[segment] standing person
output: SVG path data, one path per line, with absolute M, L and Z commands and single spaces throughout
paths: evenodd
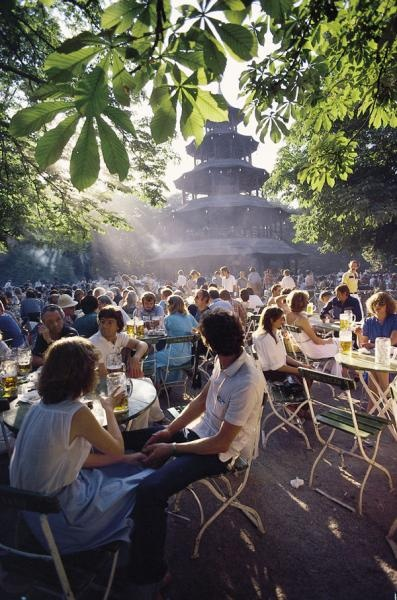
M 249 271 L 248 280 L 249 286 L 247 286 L 253 288 L 254 293 L 260 297 L 262 297 L 263 293 L 261 276 L 260 276 L 255 267 L 250 267 Z
M 215 272 L 214 270 L 214 274 L 211 280 L 211 282 L 217 286 L 219 289 L 222 285 L 222 279 L 221 275 L 220 270 L 216 270 Z
M 11 486 L 39 493 L 56 495 L 61 507 L 61 512 L 47 516 L 61 553 L 72 553 L 91 549 L 116 540 L 129 541 L 132 527 L 131 516 L 137 485 L 152 472 L 140 464 L 143 454 L 125 454 L 123 437 L 113 411 L 120 399 L 120 394 L 101 399 L 107 421 L 107 430 L 101 426 L 89 408 L 81 402 L 81 397 L 95 388 L 98 353 L 90 342 L 80 337 L 59 339 L 49 348 L 38 384 L 41 401 L 31 408 L 25 417 L 17 438 L 10 466 Z M 46 549 L 47 545 L 41 529 L 39 513 L 26 512 L 24 516 L 32 532 Z M 91 453 L 93 447 L 98 453 Z
M 358 290 L 359 281 L 359 277 L 358 273 L 359 265 L 358 261 L 353 260 L 348 263 L 349 270 L 343 274 L 342 279 L 342 283 L 347 285 L 351 294 L 357 294 Z
M 184 274 L 183 270 L 178 270 L 177 276 L 178 275 L 177 279 L 176 284 L 177 289 L 182 289 L 180 290 L 185 291 L 187 280 L 186 276 Z
M 286 270 L 283 270 L 283 276 L 280 282 L 281 287 L 284 288 L 290 288 L 292 291 L 296 286 L 295 282 L 288 269 L 284 269 Z
M 268 306 L 276 305 L 276 299 L 281 293 L 282 285 L 277 283 L 272 286 L 271 291 L 271 295 L 268 300 L 267 305 Z
M 271 269 L 270 270 L 269 268 L 264 271 L 263 281 L 263 285 L 265 290 L 269 290 L 273 284 L 273 275 Z
M 222 277 L 221 284 L 222 288 L 228 291 L 233 295 L 234 295 L 237 290 L 237 285 L 235 277 L 231 274 L 228 267 L 227 266 L 223 266 L 220 270 L 221 276 Z
M 228 290 L 222 289 L 219 294 L 221 299 L 222 300 L 230 303 L 232 307 L 233 311 L 235 315 L 241 322 L 244 328 L 247 322 L 247 312 L 245 308 L 242 303 L 238 300 L 233 298 L 231 294 Z
M 229 466 L 251 446 L 263 399 L 265 384 L 263 375 L 256 367 L 253 359 L 243 349 L 243 330 L 238 320 L 232 315 L 219 311 L 205 316 L 199 327 L 204 342 L 217 355 L 210 380 L 196 398 L 188 404 L 178 418 L 160 430 L 152 428 L 125 433 L 128 447 L 138 450 L 144 443 L 143 451 L 146 455 L 145 466 L 158 467 L 156 471 L 143 480 L 137 491 L 136 503 L 132 514 L 134 521 L 134 531 L 132 539 L 132 558 L 133 570 L 128 569 L 126 573 L 136 584 L 148 585 L 161 581 L 168 571 L 164 556 L 167 524 L 167 504 L 168 498 L 195 481 L 209 476 L 227 472 Z
M 237 279 L 236 283 L 238 292 L 242 291 L 240 290 L 246 288 L 248 284 L 248 280 L 244 271 L 240 271 L 239 276 Z

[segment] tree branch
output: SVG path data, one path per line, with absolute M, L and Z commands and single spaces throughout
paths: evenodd
M 13 66 L 0 61 L 0 70 L 7 72 L 11 72 L 24 78 L 39 84 L 43 84 L 46 83 L 46 80 L 39 77 L 38 76 Z

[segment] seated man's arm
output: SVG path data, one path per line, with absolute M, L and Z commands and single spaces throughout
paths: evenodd
M 326 318 L 324 317 L 329 314 L 333 307 L 333 305 L 332 298 L 323 308 L 320 313 L 320 318 L 322 319 Z
M 356 300 L 355 305 L 353 309 L 353 314 L 355 315 L 356 319 L 356 321 L 362 321 L 363 317 L 360 301 L 355 298 L 354 300 Z

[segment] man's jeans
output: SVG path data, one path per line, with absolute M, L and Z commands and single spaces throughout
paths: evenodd
M 165 575 L 167 568 L 164 557 L 164 549 L 166 536 L 167 520 L 166 510 L 168 498 L 187 487 L 191 483 L 205 477 L 217 475 L 227 471 L 227 462 L 221 462 L 217 455 L 204 455 L 184 454 L 169 460 L 141 482 L 137 489 L 136 502 L 132 515 L 134 522 L 131 544 L 131 560 L 132 570 L 130 577 L 136 584 L 145 584 L 160 581 Z M 124 432 L 123 435 L 126 449 L 140 450 L 151 435 L 162 427 L 152 427 L 147 429 Z M 199 437 L 193 432 L 187 430 L 178 432 L 171 441 L 180 442 L 190 441 Z

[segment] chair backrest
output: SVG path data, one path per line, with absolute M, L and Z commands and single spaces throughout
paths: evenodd
M 315 370 L 299 367 L 298 369 L 299 373 L 302 377 L 304 379 L 314 382 L 314 381 L 324 383 L 330 385 L 334 387 L 338 387 L 342 390 L 347 391 L 347 390 L 351 391 L 356 389 L 356 385 L 354 381 L 350 379 L 333 375 Z
M 302 330 L 300 327 L 293 325 L 285 324 L 284 327 L 284 329 L 290 333 L 293 333 L 298 334 L 302 332 Z
M 170 346 L 176 344 L 186 343 L 189 342 L 193 343 L 197 337 L 193 334 L 188 335 L 175 337 L 174 337 L 167 339 L 166 340 L 166 346 Z

